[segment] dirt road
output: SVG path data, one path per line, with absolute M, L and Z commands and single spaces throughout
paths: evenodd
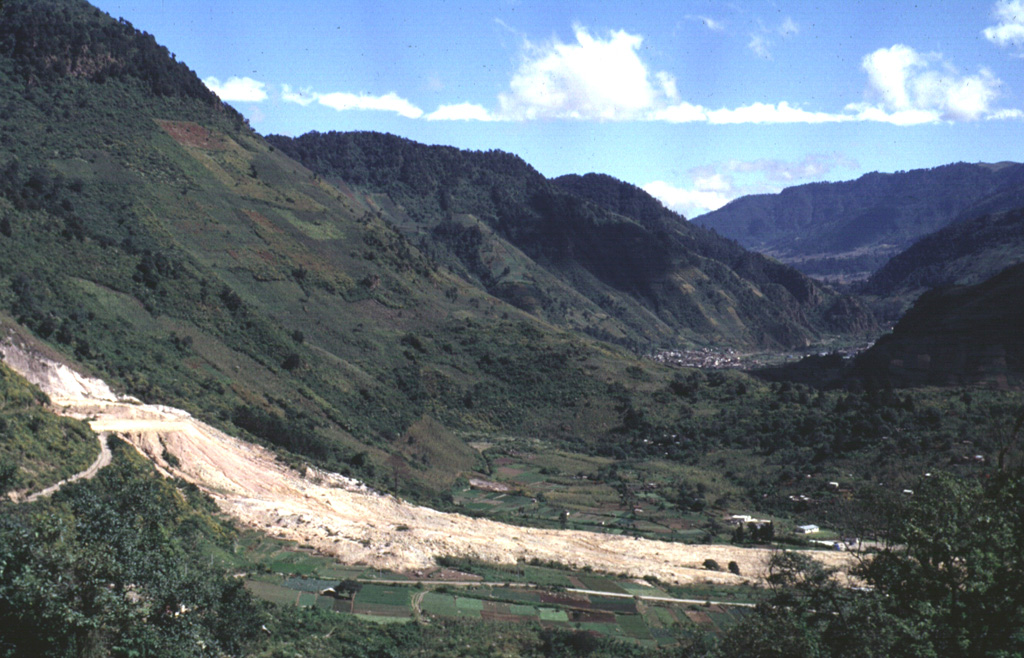
M 54 484 L 38 492 L 30 494 L 26 496 L 14 496 L 14 500 L 21 502 L 32 502 L 40 498 L 49 496 L 53 494 L 66 484 L 83 479 L 89 479 L 95 476 L 100 470 L 111 462 L 112 455 L 107 442 L 108 434 L 104 433 L 99 433 L 98 437 L 100 445 L 100 453 L 92 464 L 84 470 L 68 478 Z
M 310 546 L 345 563 L 401 571 L 431 567 L 439 556 L 458 556 L 505 564 L 538 559 L 640 577 L 650 575 L 671 583 L 710 581 L 729 584 L 758 579 L 771 553 L 767 550 L 680 544 L 578 531 L 526 528 L 432 510 L 372 491 L 357 481 L 311 468 L 301 473 L 281 463 L 271 452 L 227 435 L 195 419 L 183 411 L 117 396 L 101 381 L 84 377 L 66 366 L 48 360 L 21 346 L 0 344 L 6 363 L 46 391 L 59 413 L 89 420 L 95 432 L 117 432 L 153 461 L 160 472 L 182 478 L 209 493 L 222 510 L 244 525 Z M 708 558 L 724 565 L 735 559 L 744 577 L 702 568 Z M 835 566 L 850 559 L 845 553 L 816 553 L 817 558 Z

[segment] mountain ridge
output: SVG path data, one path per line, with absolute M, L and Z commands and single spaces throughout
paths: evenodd
M 741 197 L 720 209 L 693 219 L 696 223 L 709 227 L 751 249 L 774 256 L 806 273 L 849 280 L 865 278 L 891 257 L 908 247 L 917 239 L 956 221 L 987 212 L 1006 210 L 1024 204 L 1024 165 L 1018 163 L 970 164 L 960 162 L 932 168 L 887 174 L 872 172 L 852 181 L 833 183 L 814 183 L 787 188 L 778 194 Z
M 401 209 L 396 227 L 420 248 L 494 295 L 560 325 L 606 339 L 633 333 L 641 343 L 666 345 L 680 342 L 794 346 L 811 341 L 826 332 L 862 330 L 870 324 L 867 314 L 848 304 L 845 315 L 834 310 L 838 295 L 777 264 L 762 258 L 685 221 L 644 192 L 610 177 L 581 178 L 589 187 L 604 186 L 607 193 L 584 194 L 567 179 L 549 181 L 516 156 L 495 152 L 468 152 L 448 147 L 426 146 L 388 134 L 314 132 L 295 138 L 268 136 L 267 141 L 330 181 L 386 196 Z M 615 330 L 569 316 L 566 306 L 609 320 Z M 629 189 L 630 204 L 610 200 Z M 564 283 L 554 293 L 551 276 Z M 519 254 L 525 258 L 502 258 L 501 254 Z

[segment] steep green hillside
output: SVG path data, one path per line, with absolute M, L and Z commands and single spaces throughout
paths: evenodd
M 718 210 L 694 219 L 696 223 L 709 227 L 751 249 L 774 256 L 808 274 L 845 280 L 866 278 L 889 258 L 908 247 L 918 238 L 941 228 L 961 218 L 1024 206 L 1024 165 L 1015 163 L 983 164 L 958 163 L 939 167 L 891 174 L 869 173 L 854 181 L 803 185 L 789 188 L 778 194 L 741 197 Z
M 1014 210 L 981 215 L 972 219 L 960 221 L 922 238 L 909 248 L 891 259 L 864 284 L 863 291 L 867 294 L 910 301 L 924 290 L 941 286 L 977 284 L 1009 266 L 1024 261 L 1024 209 L 1019 208 Z
M 388 212 L 396 227 L 419 248 L 492 295 L 557 325 L 635 347 L 664 346 L 683 344 L 724 344 L 742 347 L 793 347 L 820 339 L 825 333 L 860 331 L 871 323 L 867 315 L 801 275 L 691 226 L 638 189 L 632 204 L 613 202 L 565 180 L 550 182 L 517 157 L 502 152 L 467 152 L 448 147 L 429 147 L 389 135 L 371 134 L 311 133 L 295 139 L 271 135 L 269 142 L 341 188 L 368 191 Z M 582 179 L 613 187 L 623 184 L 608 177 Z

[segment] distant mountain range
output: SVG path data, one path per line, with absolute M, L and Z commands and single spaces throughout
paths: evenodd
M 1006 162 L 994 164 L 958 164 L 891 174 L 871 173 L 851 182 L 819 183 L 790 187 L 778 194 L 744 196 L 718 210 L 696 218 L 692 221 L 710 228 L 748 248 L 772 256 L 812 276 L 847 281 L 866 279 L 891 258 L 920 238 L 953 223 L 988 213 L 996 213 L 1024 206 L 1024 165 Z

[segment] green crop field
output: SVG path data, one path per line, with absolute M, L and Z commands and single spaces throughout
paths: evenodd
M 577 578 L 582 583 L 583 588 L 597 591 L 621 594 L 627 592 L 623 587 L 607 578 L 596 576 L 582 575 Z
M 457 606 L 455 597 L 453 595 L 434 592 L 426 592 L 419 606 L 423 612 L 433 615 L 447 617 L 453 617 L 458 616 L 459 610 Z
M 282 605 L 298 605 L 300 592 L 276 584 L 258 581 L 248 580 L 245 583 L 246 589 L 259 598 L 274 603 Z
M 553 608 L 541 607 L 537 609 L 538 611 L 540 620 L 546 622 L 568 622 L 569 618 L 568 613 L 564 610 Z
M 410 602 L 410 589 L 406 587 L 395 587 L 375 585 L 364 585 L 356 595 L 356 601 L 357 605 L 370 605 L 403 606 L 408 606 Z

